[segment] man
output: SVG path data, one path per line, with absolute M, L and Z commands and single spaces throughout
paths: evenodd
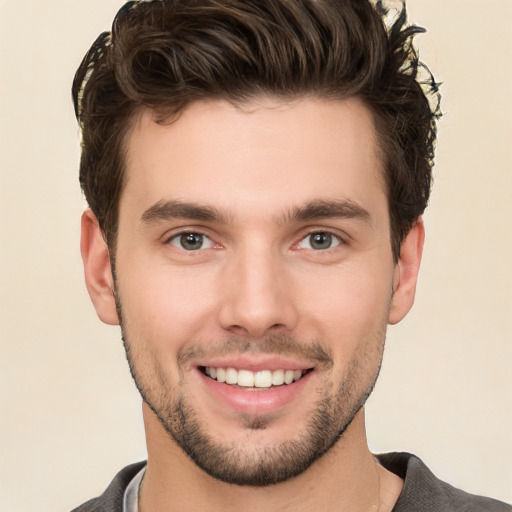
M 81 246 L 88 290 L 101 321 L 121 325 L 130 370 L 142 397 L 149 461 L 122 469 L 105 493 L 75 510 L 129 511 L 248 510 L 396 511 L 512 510 L 507 504 L 461 492 L 436 479 L 417 457 L 406 454 L 371 455 L 365 438 L 364 403 L 373 389 L 380 367 L 387 324 L 399 323 L 412 306 L 424 239 L 421 216 L 428 202 L 438 110 L 426 97 L 429 92 L 436 98 L 436 83 L 420 84 L 419 65 L 411 40 L 420 29 L 407 26 L 404 9 L 386 31 L 385 6 L 360 0 L 169 0 L 127 3 L 115 19 L 112 32 L 99 36 L 74 77 L 73 95 L 83 137 L 80 180 L 90 207 L 83 215 Z

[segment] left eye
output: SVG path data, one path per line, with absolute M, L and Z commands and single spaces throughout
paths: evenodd
M 169 240 L 170 244 L 181 249 L 188 251 L 197 251 L 203 249 L 207 249 L 213 247 L 213 241 L 208 237 L 199 233 L 187 232 L 176 235 Z
M 310 249 L 318 251 L 330 249 L 337 246 L 341 244 L 341 239 L 335 235 L 331 233 L 327 232 L 317 232 L 308 235 L 299 242 L 298 247 L 302 249 Z

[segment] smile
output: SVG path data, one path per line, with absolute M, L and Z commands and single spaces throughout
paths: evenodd
M 203 372 L 212 379 L 219 382 L 246 388 L 252 388 L 267 389 L 274 387 L 291 384 L 301 379 L 309 370 L 283 370 L 285 369 L 252 371 L 243 369 L 236 369 L 232 367 L 222 368 L 224 367 L 204 367 Z

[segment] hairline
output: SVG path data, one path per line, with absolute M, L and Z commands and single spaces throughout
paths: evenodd
M 399 258 L 399 248 L 394 247 L 394 238 L 389 179 L 387 137 L 382 134 L 380 128 L 379 115 L 362 94 L 327 94 L 320 91 L 300 92 L 287 94 L 274 91 L 270 91 L 263 93 L 256 90 L 242 99 L 231 98 L 228 94 L 206 95 L 202 98 L 195 99 L 178 106 L 174 106 L 172 101 L 162 100 L 161 104 L 152 106 L 136 105 L 126 119 L 124 131 L 119 148 L 119 160 L 121 164 L 121 170 L 120 188 L 115 207 L 113 230 L 107 234 L 102 230 L 104 238 L 108 246 L 111 259 L 115 261 L 119 226 L 120 203 L 126 186 L 127 178 L 126 170 L 128 166 L 129 156 L 129 141 L 143 115 L 148 112 L 152 115 L 154 122 L 162 125 L 175 123 L 193 104 L 225 101 L 246 114 L 269 105 L 269 100 L 276 101 L 282 104 L 297 102 L 306 99 L 314 99 L 326 102 L 341 102 L 356 99 L 366 108 L 372 119 L 372 128 L 374 136 L 375 155 L 378 163 L 377 171 L 380 175 L 386 196 L 389 223 L 391 248 L 395 264 Z M 258 106 L 253 110 L 243 110 L 250 105 Z

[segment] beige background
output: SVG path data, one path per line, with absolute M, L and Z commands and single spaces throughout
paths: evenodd
M 90 305 L 83 282 L 79 249 L 79 217 L 84 205 L 77 182 L 78 135 L 70 100 L 70 85 L 75 68 L 97 34 L 108 27 L 121 2 L 117 0 L 0 0 L 0 328 L 0 510 L 8 512 L 53 512 L 67 510 L 102 491 L 121 465 L 146 457 L 139 399 L 128 373 L 117 329 L 101 325 Z M 376 451 L 405 450 L 419 454 L 439 476 L 468 490 L 512 500 L 511 392 L 512 330 L 512 234 L 510 217 L 512 109 L 512 0 L 408 0 L 411 19 L 429 28 L 429 35 L 418 37 L 424 57 L 443 82 L 445 116 L 441 126 L 435 189 L 426 222 L 428 238 L 416 306 L 403 324 L 390 330 L 382 377 L 367 407 L 371 448 Z

